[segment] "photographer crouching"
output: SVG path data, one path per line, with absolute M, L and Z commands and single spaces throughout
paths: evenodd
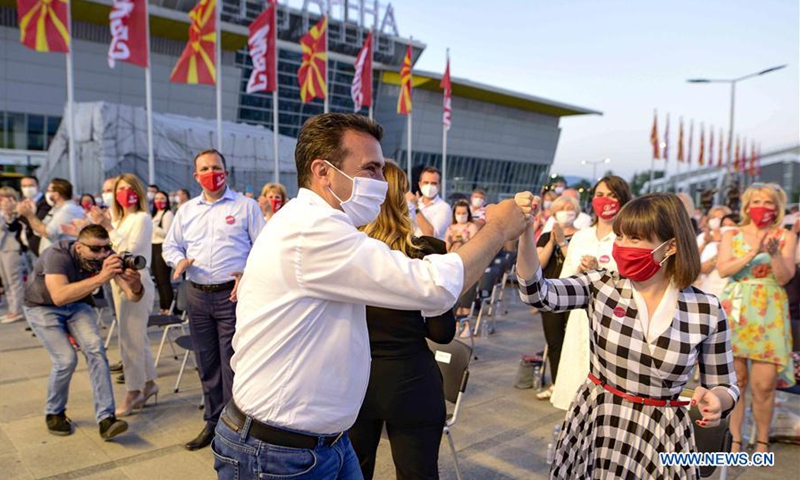
M 71 378 L 77 364 L 77 355 L 67 335 L 74 337 L 87 361 L 94 400 L 95 412 L 101 438 L 107 440 L 126 431 L 128 427 L 127 423 L 116 418 L 114 399 L 106 353 L 99 333 L 91 293 L 113 279 L 130 301 L 137 302 L 142 298 L 144 291 L 140 275 L 132 261 L 124 262 L 111 248 L 108 232 L 101 225 L 89 225 L 81 230 L 76 241 L 61 240 L 42 252 L 25 287 L 24 311 L 31 328 L 47 350 L 53 363 L 49 380 L 45 411 L 47 428 L 51 434 L 65 436 L 73 432 L 72 422 L 66 417 L 66 406 Z

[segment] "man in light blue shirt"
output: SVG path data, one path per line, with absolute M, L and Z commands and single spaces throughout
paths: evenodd
M 265 223 L 261 210 L 255 201 L 226 187 L 227 169 L 223 155 L 214 149 L 201 152 L 195 158 L 195 179 L 202 187 L 201 195 L 189 201 L 178 210 L 164 241 L 162 255 L 167 264 L 174 268 L 174 279 L 178 279 L 185 273 L 190 286 L 187 291 L 187 311 L 191 324 L 191 333 L 200 377 L 203 387 L 205 407 L 204 412 L 205 427 L 197 437 L 184 446 L 191 451 L 210 445 L 220 413 L 231 397 L 233 377 L 230 361 L 233 351 L 231 344 L 236 325 L 236 290 L 250 250 Z

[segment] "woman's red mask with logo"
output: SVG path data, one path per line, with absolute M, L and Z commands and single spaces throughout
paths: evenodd
M 776 209 L 771 207 L 759 206 L 753 206 L 749 208 L 749 215 L 754 224 L 759 228 L 764 228 L 772 224 L 776 217 Z
M 137 193 L 132 189 L 126 188 L 121 188 L 117 190 L 116 199 L 124 209 L 125 208 L 135 205 L 139 202 L 139 197 Z
M 614 242 L 612 249 L 612 254 L 617 264 L 618 270 L 621 275 L 631 280 L 640 282 L 648 280 L 654 276 L 669 257 L 669 254 L 659 263 L 654 260 L 653 254 L 658 250 L 669 242 L 669 239 L 653 249 L 625 246 L 621 246 Z
M 198 175 L 201 186 L 211 192 L 216 192 L 225 186 L 226 175 L 225 172 L 211 170 Z
M 594 197 L 592 201 L 592 206 L 594 211 L 597 216 L 605 220 L 612 220 L 619 211 L 619 201 L 610 197 Z
M 167 205 L 167 201 L 163 200 L 154 200 L 154 205 L 158 211 L 165 210 Z

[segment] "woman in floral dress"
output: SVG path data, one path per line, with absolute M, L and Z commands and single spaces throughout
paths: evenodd
M 590 322 L 591 372 L 574 397 L 556 444 L 556 454 L 549 476 L 556 479 L 693 479 L 699 476 L 694 466 L 661 465 L 658 453 L 697 451 L 688 408 L 698 407 L 702 416 L 696 425 L 702 428 L 715 426 L 732 410 L 739 395 L 730 347 L 730 333 L 725 315 L 717 298 L 690 286 L 700 272 L 700 260 L 689 216 L 676 196 L 669 194 L 652 194 L 633 200 L 618 213 L 613 226 L 616 238 L 612 251 L 619 273 L 604 269 L 592 270 L 566 278 L 544 280 L 536 253 L 531 229 L 520 238 L 517 266 L 520 294 L 523 301 L 541 310 L 556 311 L 587 309 Z M 696 361 L 700 366 L 701 386 L 697 387 L 690 402 L 678 398 L 689 379 Z M 516 195 L 516 201 L 525 213 L 534 212 L 540 200 L 526 192 Z
M 773 413 L 775 388 L 792 386 L 795 382 L 791 357 L 791 331 L 787 294 L 782 286 L 790 281 L 795 271 L 794 258 L 796 236 L 780 228 L 787 197 L 781 188 L 773 184 L 754 183 L 743 195 L 741 216 L 743 226 L 736 232 L 727 232 L 723 237 L 718 257 L 717 269 L 721 277 L 730 279 L 720 298 L 731 328 L 732 347 L 739 386 L 743 395 L 748 385 L 752 388 L 753 414 L 757 429 L 757 451 L 768 451 L 769 430 Z M 731 414 L 730 428 L 733 439 L 733 451 L 741 451 L 741 430 L 745 407 L 742 400 Z M 748 359 L 751 365 L 748 373 Z

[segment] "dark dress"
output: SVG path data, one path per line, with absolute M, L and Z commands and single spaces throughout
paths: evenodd
M 541 311 L 542 321 L 546 342 L 548 346 L 548 360 L 550 368 L 552 383 L 555 384 L 564 340 L 569 316 L 569 312 L 553 312 Z M 559 278 L 565 261 L 565 257 L 560 248 L 556 245 L 546 266 L 543 270 L 544 278 L 552 279 Z M 537 247 L 545 247 L 550 239 L 551 232 L 546 232 L 541 235 L 537 242 Z M 572 235 L 565 236 L 565 240 L 568 241 L 572 238 Z
M 438 479 L 438 453 L 446 417 L 446 411 L 441 374 L 436 361 L 426 342 L 426 337 L 440 344 L 448 344 L 455 336 L 455 316 L 451 310 L 438 317 L 424 318 L 419 311 L 401 311 L 367 306 L 367 316 L 372 358 L 370 378 L 365 398 L 357 419 L 349 434 L 360 463 L 364 479 L 373 478 L 376 453 L 384 423 L 389 437 L 397 478 L 401 480 L 414 479 Z M 422 237 L 415 240 L 422 248 L 418 256 L 446 253 L 445 243 L 432 237 Z

